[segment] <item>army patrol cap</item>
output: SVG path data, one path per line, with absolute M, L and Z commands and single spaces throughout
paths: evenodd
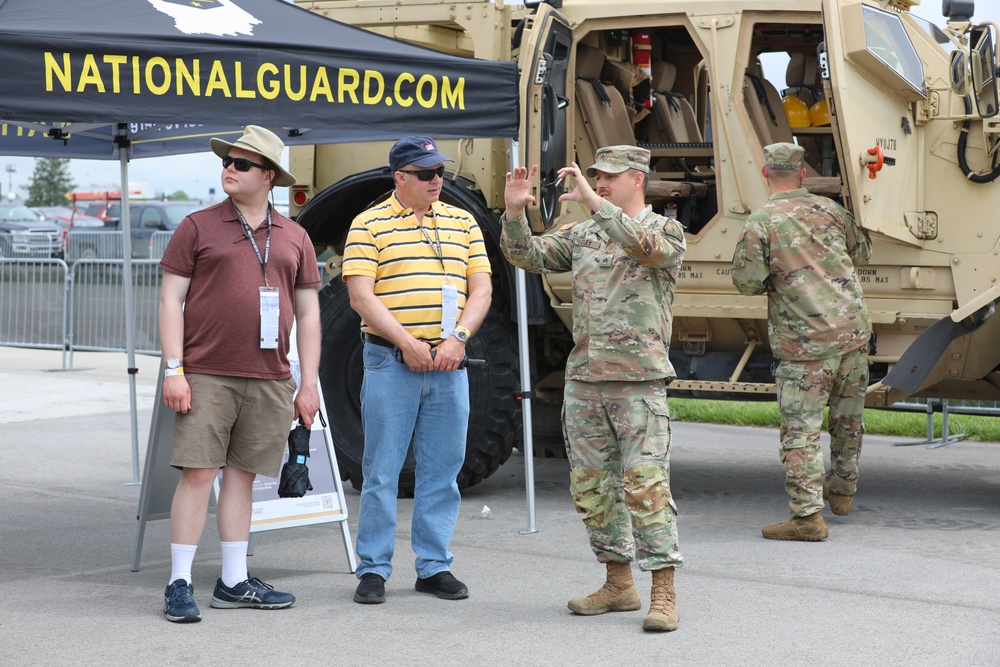
M 613 174 L 621 173 L 629 169 L 633 169 L 649 174 L 650 153 L 648 150 L 633 146 L 621 145 L 601 148 L 597 152 L 595 164 L 586 169 L 587 177 L 594 177 L 597 171 Z
M 804 150 L 802 147 L 788 142 L 782 142 L 768 145 L 764 149 L 766 168 L 780 170 L 793 170 L 802 168 L 803 164 Z

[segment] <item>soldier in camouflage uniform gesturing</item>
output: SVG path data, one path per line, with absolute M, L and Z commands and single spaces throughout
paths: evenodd
M 749 215 L 734 254 L 732 280 L 741 294 L 768 294 L 769 336 L 773 354 L 780 362 L 775 372 L 781 421 L 781 457 L 786 473 L 785 488 L 790 497 L 791 520 L 764 526 L 762 533 L 767 539 L 817 541 L 828 537 L 828 529 L 819 512 L 826 497 L 834 514 L 850 515 L 858 478 L 858 463 L 863 431 L 863 412 L 868 379 L 868 346 L 872 328 L 854 266 L 868 263 L 872 246 L 865 230 L 856 225 L 852 215 L 832 200 L 808 193 L 801 185 L 805 173 L 802 148 L 786 142 L 766 146 L 763 173 L 772 194 L 765 206 Z M 820 438 L 824 407 L 830 403 L 831 469 L 825 474 Z
M 667 356 L 672 324 L 671 309 L 678 270 L 686 247 L 683 230 L 677 221 L 654 213 L 643 201 L 649 173 L 649 151 L 631 146 L 600 148 L 596 162 L 586 173 L 597 181 L 595 193 L 575 163 L 558 171 L 560 178 L 573 177 L 577 187 L 559 200 L 579 202 L 595 212 L 590 220 L 566 225 L 551 235 L 532 237 L 523 209 L 535 199 L 530 192 L 538 169 L 517 168 L 507 175 L 502 240 L 503 252 L 514 265 L 535 273 L 573 271 L 573 349 L 567 361 L 564 412 L 564 433 L 571 469 L 571 486 L 574 502 L 587 528 L 593 552 L 607 567 L 606 584 L 591 596 L 570 600 L 569 609 L 582 616 L 641 609 L 641 602 L 632 578 L 630 562 L 634 556 L 641 570 L 653 572 L 652 603 L 642 627 L 647 630 L 675 631 L 679 621 L 673 582 L 674 568 L 683 564 L 678 548 L 674 503 L 669 488 L 670 428 L 666 384 L 676 376 Z

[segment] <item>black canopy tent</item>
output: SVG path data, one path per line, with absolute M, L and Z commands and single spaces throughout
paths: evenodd
M 346 25 L 278 0 L 47 0 L 43 6 L 35 0 L 0 0 L 0 120 L 87 122 L 197 123 L 215 125 L 252 123 L 274 128 L 287 128 L 292 136 L 310 129 L 341 141 L 389 139 L 414 130 L 436 137 L 516 137 L 517 128 L 516 67 L 511 63 L 478 60 L 441 53 Z
M 261 124 L 278 133 L 288 145 L 391 139 L 413 132 L 443 138 L 516 138 L 518 121 L 517 71 L 514 63 L 486 61 L 441 53 L 345 25 L 278 0 L 45 0 L 0 0 L 0 154 L 119 159 L 123 186 L 127 186 L 128 158 L 204 151 L 210 136 L 238 136 L 242 124 Z M 130 227 L 127 187 L 122 187 L 122 210 L 127 361 L 129 369 L 134 475 L 138 482 L 138 438 L 136 401 Z

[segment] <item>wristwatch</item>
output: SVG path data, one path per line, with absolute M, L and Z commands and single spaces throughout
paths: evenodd
M 461 342 L 464 344 L 467 343 L 471 336 L 471 332 L 466 328 L 460 325 L 455 327 L 453 335 Z
M 175 376 L 184 375 L 184 369 L 181 360 L 174 358 L 170 358 L 165 362 L 163 374 L 164 378 L 173 377 Z

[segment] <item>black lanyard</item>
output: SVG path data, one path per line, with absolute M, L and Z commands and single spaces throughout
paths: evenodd
M 262 257 L 258 246 L 254 238 L 254 232 L 250 227 L 240 210 L 234 205 L 235 209 L 246 234 L 250 241 L 262 268 L 265 285 L 265 287 L 270 287 L 268 282 L 266 270 L 269 257 L 270 240 L 271 226 L 272 222 L 270 205 L 268 206 L 267 213 L 267 232 L 264 255 Z
M 439 232 L 436 221 L 436 216 L 431 215 L 434 222 L 435 239 L 433 242 L 422 223 L 417 223 L 427 241 L 431 246 L 442 265 L 443 270 L 446 278 L 449 277 L 448 271 L 443 258 L 443 251 L 439 236 Z

